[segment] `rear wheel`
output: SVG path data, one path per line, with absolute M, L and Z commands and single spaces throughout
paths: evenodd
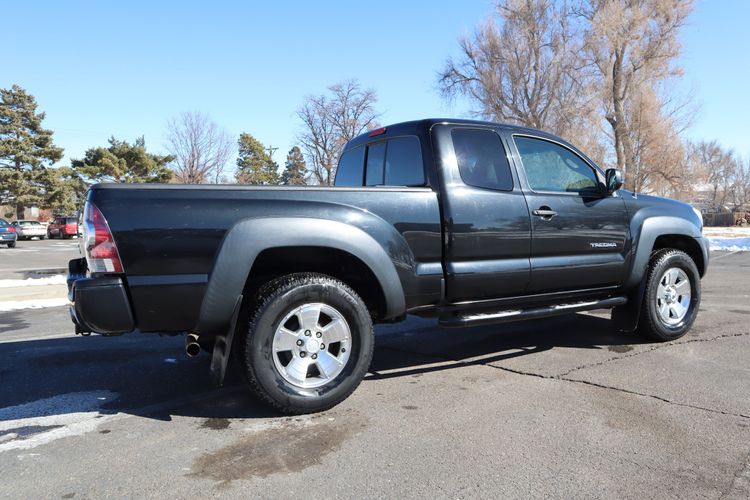
M 701 293 L 700 275 L 694 261 L 684 252 L 672 249 L 664 249 L 654 253 L 651 258 L 644 297 L 643 312 L 639 327 L 643 333 L 659 341 L 674 340 L 683 336 L 690 329 L 696 318 L 700 303 Z
M 8 248 L 14 248 L 16 247 L 16 243 L 14 240 L 13 242 L 9 242 L 8 244 Z
M 374 342 L 373 327 L 369 312 L 360 297 L 343 282 L 324 275 L 305 273 L 285 276 L 269 282 L 259 290 L 253 302 L 247 331 L 240 345 L 243 368 L 253 392 L 267 404 L 287 414 L 311 413 L 331 408 L 345 399 L 355 390 L 366 373 L 372 357 Z

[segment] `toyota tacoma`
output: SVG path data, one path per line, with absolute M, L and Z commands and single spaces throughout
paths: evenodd
M 546 132 L 510 125 L 465 120 L 427 119 L 375 129 L 348 142 L 341 156 L 333 187 L 96 184 L 89 189 L 85 202 L 82 246 L 86 257 L 70 261 L 68 282 L 71 314 L 77 333 L 120 334 L 133 331 L 185 334 L 187 354 L 211 353 L 210 374 L 221 385 L 231 353 L 240 364 L 255 395 L 284 413 L 308 413 L 330 408 L 349 396 L 366 374 L 373 354 L 373 323 L 401 321 L 409 314 L 435 318 L 442 327 L 464 327 L 543 317 L 595 309 L 612 309 L 613 326 L 624 331 L 638 331 L 660 342 L 684 336 L 696 319 L 709 255 L 700 214 L 686 203 L 625 191 L 620 170 L 603 170 L 571 144 Z

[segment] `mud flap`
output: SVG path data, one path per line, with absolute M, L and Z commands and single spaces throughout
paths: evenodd
M 611 314 L 611 319 L 614 325 L 615 329 L 625 332 L 633 332 L 637 329 L 645 292 L 646 284 L 646 279 L 644 278 L 638 287 L 627 294 L 628 300 L 625 305 L 614 307 Z
M 231 351 L 233 339 L 239 314 L 241 307 L 243 297 L 241 294 L 236 301 L 230 322 L 228 331 L 222 335 L 217 335 L 215 339 L 210 366 L 210 371 L 212 382 L 220 388 L 223 384 Z

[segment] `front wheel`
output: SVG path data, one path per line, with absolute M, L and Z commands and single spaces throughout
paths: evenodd
M 253 392 L 267 404 L 286 414 L 312 413 L 329 409 L 347 398 L 357 387 L 366 373 L 372 358 L 374 339 L 372 321 L 368 310 L 361 298 L 343 282 L 328 276 L 310 273 L 288 275 L 274 280 L 261 287 L 251 305 L 249 324 L 240 345 L 243 368 Z
M 665 249 L 654 253 L 651 258 L 648 272 L 641 319 L 639 329 L 645 334 L 659 341 L 668 341 L 677 339 L 686 334 L 696 319 L 701 299 L 701 285 L 699 272 L 693 260 L 684 252 L 673 249 Z

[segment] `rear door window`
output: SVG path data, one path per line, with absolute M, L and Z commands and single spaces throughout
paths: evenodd
M 485 129 L 457 128 L 452 130 L 452 139 L 460 176 L 465 184 L 477 187 L 506 191 L 511 191 L 513 187 L 513 181 L 507 156 L 500 137 L 494 131 Z
M 387 144 L 385 171 L 385 184 L 391 186 L 421 186 L 425 184 L 424 170 L 419 141 L 417 137 L 411 136 L 390 139 Z
M 363 182 L 364 168 L 364 147 L 358 147 L 345 151 L 341 156 L 338 167 L 334 184 L 337 186 L 361 187 Z

